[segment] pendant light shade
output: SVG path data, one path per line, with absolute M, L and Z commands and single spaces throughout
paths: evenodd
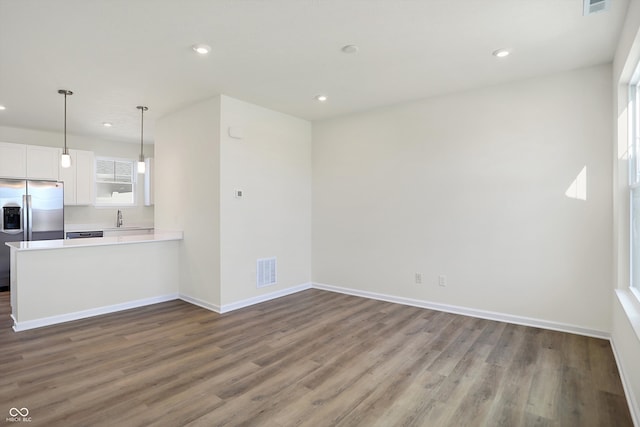
M 144 121 L 144 112 L 148 110 L 148 107 L 144 106 L 135 107 L 141 111 L 141 138 L 140 149 L 141 147 L 139 159 L 137 166 L 138 174 L 144 174 L 146 170 L 145 160 L 143 152 L 143 143 Z
M 69 168 L 71 165 L 71 157 L 68 151 L 67 144 L 67 131 L 66 127 L 67 123 L 67 96 L 73 95 L 73 92 L 69 90 L 64 89 L 60 89 L 57 93 L 64 95 L 64 147 L 61 158 L 61 167 L 65 168 Z
M 64 168 L 69 168 L 71 165 L 71 157 L 69 153 L 64 151 L 61 157 L 61 166 Z

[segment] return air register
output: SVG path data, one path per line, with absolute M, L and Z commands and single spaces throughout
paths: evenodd
M 586 16 L 600 12 L 608 10 L 610 6 L 611 0 L 583 0 L 584 4 L 583 9 L 583 15 Z
M 257 287 L 259 288 L 268 286 L 273 285 L 277 283 L 276 266 L 276 258 L 275 257 L 271 258 L 265 258 L 257 260 Z

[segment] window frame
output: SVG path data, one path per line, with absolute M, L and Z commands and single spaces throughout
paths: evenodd
M 94 173 L 94 205 L 99 208 L 118 207 L 128 207 L 137 206 L 137 160 L 132 159 L 107 156 L 95 156 Z M 104 181 L 99 179 L 98 174 L 98 161 L 110 161 L 124 163 L 128 163 L 131 168 L 131 182 L 126 181 L 120 182 L 116 180 L 112 181 Z M 98 196 L 99 193 L 98 188 L 99 184 L 107 184 L 107 183 L 131 185 L 132 200 L 131 203 L 125 203 L 121 202 L 115 203 L 106 203 L 100 200 Z M 115 166 L 114 168 L 114 176 L 116 175 Z
M 640 274 L 635 270 L 640 269 L 640 256 L 638 256 L 638 263 L 634 266 L 634 241 L 640 239 L 640 229 L 638 232 L 639 236 L 634 239 L 634 192 L 640 192 L 640 62 L 636 67 L 628 86 L 628 156 L 628 160 L 629 216 L 629 289 L 634 296 L 640 301 Z M 640 252 L 640 243 L 639 245 L 636 252 Z M 634 281 L 636 273 L 638 275 L 638 279 Z M 640 228 L 640 224 L 636 225 Z

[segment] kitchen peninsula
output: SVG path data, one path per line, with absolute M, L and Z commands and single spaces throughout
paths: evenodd
M 10 281 L 12 315 L 15 332 L 174 299 L 178 297 L 179 250 L 183 236 L 182 232 L 162 232 L 157 230 L 149 234 L 129 235 L 71 240 L 55 240 L 5 243 L 10 247 L 11 276 Z

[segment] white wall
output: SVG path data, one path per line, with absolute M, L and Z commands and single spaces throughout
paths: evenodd
M 222 95 L 221 112 L 220 146 L 221 260 L 222 305 L 234 303 L 310 282 L 311 264 L 311 124 L 307 121 L 228 97 Z M 256 287 L 256 259 L 276 256 L 278 276 L 276 285 L 260 288 Z M 228 129 L 232 126 L 241 128 L 245 134 L 243 140 L 229 137 Z M 243 190 L 243 198 L 235 198 L 235 189 Z
M 93 151 L 96 156 L 114 157 L 137 160 L 139 155 L 139 144 L 118 141 L 114 141 L 68 134 L 67 139 L 67 144 L 70 149 Z M 63 144 L 63 133 L 50 132 L 19 128 L 0 126 L 0 141 L 4 142 L 17 143 L 32 145 L 49 146 L 61 148 Z M 91 206 L 66 206 L 65 211 L 65 222 L 69 224 L 94 224 L 102 226 L 115 226 L 117 208 L 98 208 Z M 153 225 L 154 207 L 144 206 L 144 181 L 141 177 L 136 184 L 136 206 L 121 208 L 126 225 Z M 153 157 L 154 145 L 144 145 L 145 157 Z
M 635 420 L 636 424 L 640 426 L 640 362 L 640 302 L 629 290 L 630 279 L 629 270 L 629 207 L 627 150 L 628 144 L 628 85 L 633 71 L 640 60 L 640 0 L 631 0 L 613 64 L 613 91 L 615 98 L 614 120 L 615 127 L 612 147 L 613 157 L 613 196 L 614 216 L 613 221 L 614 241 L 613 264 L 613 282 L 617 296 L 612 300 L 613 320 L 611 332 L 612 340 L 621 372 L 623 381 Z
M 610 331 L 611 223 L 611 67 L 605 65 L 406 104 L 313 124 L 313 281 L 333 286 L 538 319 L 604 332 Z M 571 199 L 564 194 L 586 166 L 586 200 Z M 438 275 L 447 275 L 448 286 L 438 287 Z M 423 273 L 423 285 L 414 284 L 415 272 Z
M 184 231 L 184 238 L 180 255 L 180 294 L 192 301 L 216 310 L 220 305 L 220 205 L 219 198 L 220 176 L 220 140 L 220 96 L 168 115 L 157 120 L 155 135 L 155 188 L 155 226 L 159 229 Z
M 215 310 L 224 310 L 231 305 L 310 282 L 311 248 L 310 203 L 310 156 L 311 134 L 309 122 L 225 96 L 219 96 L 160 118 L 156 125 L 156 228 L 185 231 L 181 256 L 180 294 L 188 300 Z M 258 289 L 256 285 L 256 259 L 271 256 L 278 257 L 278 284 Z M 241 127 L 245 134 L 244 139 L 232 139 L 228 133 L 229 126 Z M 244 190 L 244 198 L 235 198 L 235 189 Z

